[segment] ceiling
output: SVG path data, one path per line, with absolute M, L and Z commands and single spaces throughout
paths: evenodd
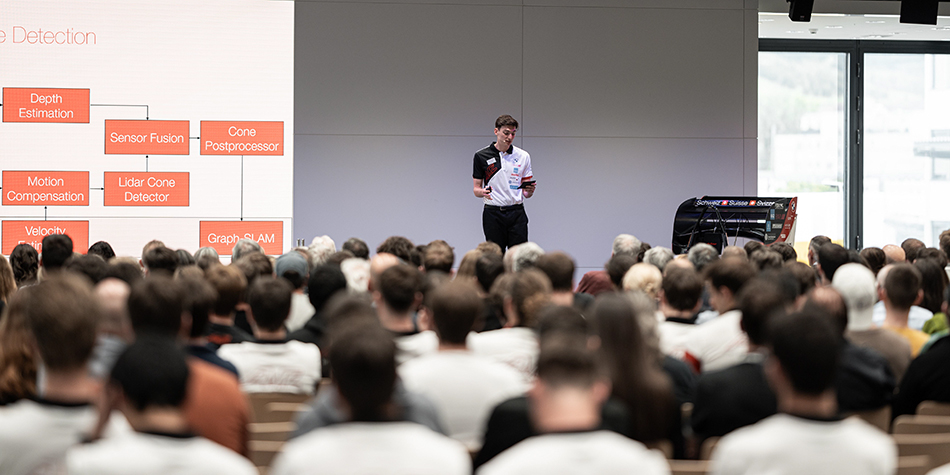
M 940 6 L 940 15 L 936 25 L 903 24 L 899 22 L 900 2 L 883 0 L 816 0 L 810 22 L 792 22 L 788 16 L 788 4 L 781 0 L 759 0 L 759 38 L 768 38 L 849 40 L 950 41 L 950 3 L 942 2 Z

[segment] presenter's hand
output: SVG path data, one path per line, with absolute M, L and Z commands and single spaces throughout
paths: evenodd
M 492 191 L 490 187 L 485 187 L 487 188 L 482 189 L 483 193 L 483 197 L 489 200 L 492 200 L 491 194 L 491 190 Z
M 524 188 L 524 195 L 526 198 L 530 198 L 534 193 L 536 188 L 536 182 L 535 184 L 527 185 Z

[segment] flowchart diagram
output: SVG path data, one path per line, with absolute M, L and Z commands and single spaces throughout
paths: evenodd
M 173 248 L 211 247 L 226 257 L 239 239 L 250 238 L 260 243 L 268 255 L 282 254 L 289 247 L 292 210 L 293 12 L 292 2 L 271 2 L 264 0 L 162 0 L 141 4 L 112 0 L 97 0 L 80 8 L 65 0 L 11 1 L 0 7 L 13 26 L 0 25 L 0 51 L 6 62 L 0 74 L 0 253 L 7 255 L 21 242 L 41 250 L 43 236 L 67 233 L 80 253 L 99 240 L 109 241 L 120 255 L 136 255 L 150 239 L 160 239 Z M 69 30 L 83 32 L 86 42 L 38 41 L 31 42 L 25 32 L 17 42 L 16 31 L 58 31 L 36 25 L 78 23 Z M 195 16 L 191 22 L 160 21 L 187 7 Z M 250 37 L 234 26 L 253 23 L 268 35 Z M 84 64 L 79 70 L 60 71 L 63 63 Z M 229 58 L 258 59 L 253 62 L 233 62 Z M 264 58 L 270 61 L 264 70 L 258 66 Z

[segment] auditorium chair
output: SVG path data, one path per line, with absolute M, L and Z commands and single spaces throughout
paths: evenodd
M 891 407 L 888 405 L 878 409 L 863 411 L 858 411 L 851 414 L 853 416 L 857 417 L 887 433 L 889 432 L 892 412 Z
M 284 393 L 249 393 L 248 397 L 251 407 L 251 421 L 248 425 L 248 441 L 249 457 L 262 474 L 266 474 L 266 467 L 269 467 L 288 439 L 291 433 L 296 429 L 296 425 L 293 421 L 301 411 L 305 410 L 310 406 L 306 403 L 313 396 L 304 394 Z
M 703 475 L 709 472 L 710 466 L 710 462 L 707 460 L 669 460 L 672 475 Z
M 924 455 L 930 458 L 930 468 L 936 467 L 950 463 L 950 433 L 945 433 L 941 434 L 894 434 L 892 436 L 898 447 L 899 457 Z
M 710 460 L 712 453 L 719 441 L 721 437 L 710 437 L 703 441 L 700 450 L 700 460 Z
M 905 415 L 901 415 L 894 421 L 893 434 L 950 434 L 950 416 Z
M 917 456 L 903 456 L 898 458 L 898 464 L 897 475 L 925 475 L 930 469 L 931 466 L 930 457 L 923 455 Z
M 945 402 L 927 401 L 923 401 L 918 406 L 916 412 L 919 415 L 948 416 L 950 416 L 950 403 Z

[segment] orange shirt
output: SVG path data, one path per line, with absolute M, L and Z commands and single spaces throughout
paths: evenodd
M 185 405 L 185 413 L 190 426 L 197 434 L 235 451 L 244 456 L 248 455 L 248 436 L 247 427 L 250 417 L 249 405 L 245 395 L 241 391 L 238 380 L 232 373 L 197 358 L 190 358 L 189 363 L 190 374 Z

